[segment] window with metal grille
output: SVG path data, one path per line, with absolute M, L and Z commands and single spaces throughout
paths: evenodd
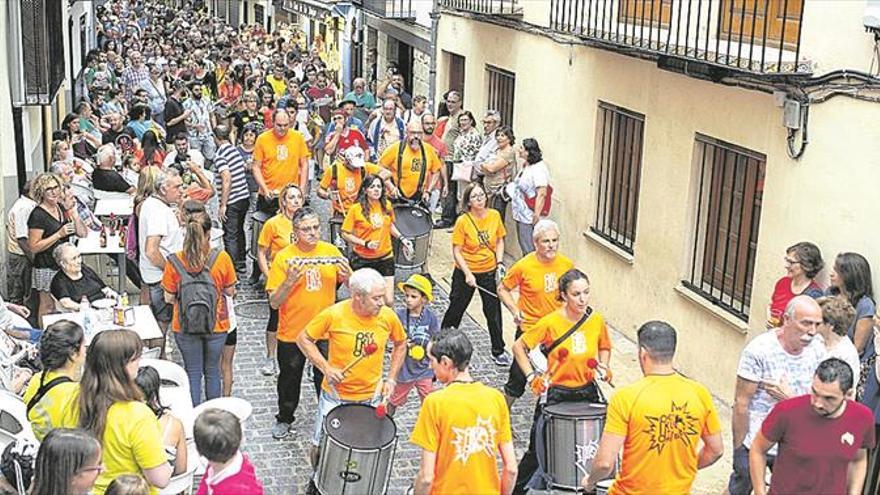
M 654 26 L 665 27 L 669 26 L 672 14 L 672 0 L 625 0 L 622 6 L 618 5 L 620 21 L 632 24 L 652 27 Z
M 512 125 L 514 109 L 515 81 L 515 73 L 489 65 L 486 65 L 487 93 L 487 109 L 500 111 L 503 125 Z
M 766 160 L 764 155 L 702 135 L 697 135 L 694 156 L 696 186 L 694 234 L 688 279 L 682 282 L 685 286 L 743 321 L 747 321 L 750 306 L 757 238 L 759 228 Z
M 635 239 L 642 157 L 642 149 L 644 125 L 644 116 L 600 101 L 597 127 L 598 175 L 594 188 L 597 200 L 596 213 L 592 231 L 628 253 L 633 254 L 633 246 Z

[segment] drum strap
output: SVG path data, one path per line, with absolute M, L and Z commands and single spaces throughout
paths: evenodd
M 579 321 L 575 323 L 572 327 L 557 339 L 553 342 L 552 342 L 550 346 L 543 350 L 546 357 L 548 355 L 566 340 L 591 316 L 592 312 L 592 308 L 588 307 L 586 312 Z
M 416 189 L 412 196 L 408 197 L 401 191 L 402 169 L 402 163 L 405 144 L 403 139 L 398 144 L 397 169 L 397 184 L 400 196 L 407 200 L 420 199 L 418 196 L 421 189 L 424 185 L 423 183 L 427 169 L 426 155 L 424 145 L 423 143 L 419 142 L 422 163 L 420 168 L 418 181 Z

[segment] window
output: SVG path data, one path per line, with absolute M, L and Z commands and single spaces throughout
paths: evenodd
M 802 15 L 804 0 L 722 0 L 722 6 L 720 27 L 722 35 L 729 35 L 732 40 L 763 39 L 776 43 L 766 43 L 778 46 L 780 41 L 786 45 L 794 46 L 798 44 L 800 33 L 800 20 Z
M 448 61 L 448 79 L 447 90 L 456 90 L 463 96 L 465 76 L 465 57 L 451 52 L 443 51 Z
M 492 110 L 497 110 L 501 113 L 502 125 L 512 125 L 513 120 L 514 102 L 515 74 L 505 70 L 488 65 L 486 65 L 486 72 L 488 87 L 487 93 L 488 97 L 487 105 L 487 109 Z
M 644 116 L 600 101 L 597 129 L 598 175 L 595 187 L 597 200 L 596 213 L 592 231 L 628 253 L 633 254 L 633 246 L 635 239 L 639 189 L 642 160 L 642 148 L 644 125 Z
M 696 139 L 694 156 L 696 189 L 694 236 L 688 278 L 682 282 L 685 286 L 742 320 L 747 321 L 750 306 L 755 257 L 760 218 L 766 161 L 763 155 L 698 134 Z
M 672 10 L 672 0 L 625 0 L 619 13 L 621 22 L 639 25 L 650 26 L 658 25 L 664 27 L 669 26 Z

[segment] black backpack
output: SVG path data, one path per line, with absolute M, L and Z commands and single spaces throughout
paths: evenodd
M 168 259 L 181 278 L 177 294 L 178 304 L 178 315 L 181 332 L 185 334 L 196 335 L 209 335 L 213 333 L 216 323 L 219 298 L 215 284 L 210 272 L 219 255 L 220 249 L 211 249 L 207 262 L 202 270 L 198 272 L 188 272 L 176 254 L 172 254 Z

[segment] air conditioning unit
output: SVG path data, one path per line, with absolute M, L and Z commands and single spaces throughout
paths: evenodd
M 880 0 L 866 0 L 866 7 L 863 19 L 863 23 L 866 29 L 875 33 L 880 32 Z
M 54 99 L 65 78 L 65 62 L 64 53 L 62 7 L 61 2 L 56 0 L 22 0 L 18 1 L 4 2 L 8 14 L 7 51 L 12 102 L 14 106 L 49 105 Z

